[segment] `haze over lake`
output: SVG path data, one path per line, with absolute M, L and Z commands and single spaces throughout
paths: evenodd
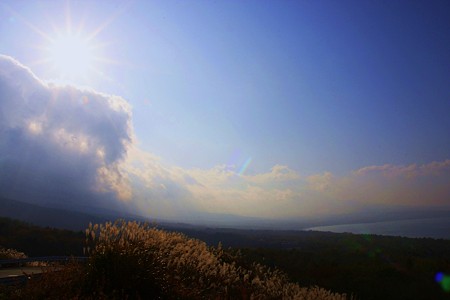
M 450 239 L 450 217 L 445 218 L 436 218 L 418 219 L 365 223 L 346 224 L 327 226 L 321 226 L 309 228 L 309 230 L 322 231 L 327 231 L 339 233 L 348 232 L 358 234 L 372 234 L 409 237 L 416 238 L 422 238 L 426 237 L 431 238 Z

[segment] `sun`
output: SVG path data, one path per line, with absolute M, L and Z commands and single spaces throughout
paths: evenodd
M 70 77 L 79 77 L 89 72 L 89 69 L 93 67 L 94 50 L 87 40 L 78 35 L 65 34 L 67 35 L 62 35 L 52 40 L 49 46 L 49 59 L 56 69 L 63 75 Z
M 83 38 L 80 34 L 74 34 L 66 33 L 64 34 L 60 34 L 51 40 L 48 49 L 48 60 L 62 77 L 71 78 L 77 78 L 84 77 L 94 68 L 95 51 L 95 47 L 91 44 L 87 38 Z
M 54 23 L 51 17 L 44 26 L 35 24 L 23 17 L 18 13 L 13 11 L 12 13 L 32 30 L 42 38 L 41 41 L 32 46 L 39 53 L 36 59 L 30 65 L 34 67 L 42 72 L 41 76 L 47 80 L 59 83 L 66 83 L 85 86 L 91 85 L 96 82 L 114 82 L 114 79 L 107 74 L 113 66 L 118 66 L 127 65 L 127 63 L 110 57 L 112 52 L 114 57 L 114 50 L 111 52 L 111 45 L 116 42 L 102 39 L 102 32 L 124 12 L 127 10 L 127 5 L 121 6 L 104 20 L 94 27 L 86 26 L 87 23 L 94 25 L 87 21 L 87 14 L 80 11 L 75 15 L 71 9 L 71 0 L 67 0 L 65 6 L 65 16 L 62 22 Z

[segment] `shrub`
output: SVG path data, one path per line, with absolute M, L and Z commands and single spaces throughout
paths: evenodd
M 7 249 L 3 247 L 0 246 L 0 259 L 15 259 L 26 258 L 27 256 L 22 252 L 20 252 L 14 249 Z
M 113 224 L 109 223 L 102 225 L 90 225 L 86 232 L 86 250 L 92 254 L 87 268 L 88 282 L 92 284 L 92 288 L 101 286 L 104 293 L 112 297 L 119 295 L 126 295 L 139 298 L 157 297 L 161 298 L 224 299 L 332 299 L 346 299 L 345 295 L 335 294 L 317 287 L 307 288 L 302 288 L 296 284 L 288 282 L 286 275 L 278 270 L 272 270 L 256 263 L 247 268 L 237 266 L 231 259 L 224 259 L 224 255 L 220 245 L 216 248 L 207 246 L 204 242 L 195 239 L 191 239 L 180 233 L 163 231 L 145 224 L 134 222 L 117 221 Z

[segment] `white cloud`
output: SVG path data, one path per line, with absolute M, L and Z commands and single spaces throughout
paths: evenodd
M 369 166 L 355 171 L 349 176 L 334 185 L 339 188 L 336 193 L 339 198 L 346 199 L 360 199 L 366 203 L 374 203 L 387 205 L 391 204 L 419 206 L 423 205 L 436 206 L 446 206 L 450 205 L 450 160 L 446 160 L 441 162 L 435 162 L 421 165 L 413 164 L 406 166 L 385 165 L 381 166 Z

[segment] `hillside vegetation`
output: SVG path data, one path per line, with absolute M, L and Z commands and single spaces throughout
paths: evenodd
M 14 249 L 10 249 L 0 246 L 0 260 L 17 259 L 18 259 L 26 258 L 26 255 L 22 252 L 20 252 Z
M 102 234 L 99 225 L 88 230 L 89 237 L 86 242 L 86 233 L 43 228 L 8 219 L 0 219 L 0 245 L 31 256 L 48 255 L 83 255 L 83 244 L 91 256 L 91 263 L 85 266 L 75 265 L 66 267 L 67 272 L 59 272 L 53 281 L 54 272 L 47 275 L 49 289 L 42 288 L 48 286 L 42 282 L 34 284 L 34 292 L 46 299 L 52 295 L 44 291 L 54 290 L 56 299 L 61 294 L 85 295 L 92 294 L 120 298 L 118 292 L 137 289 L 134 285 L 155 283 L 153 288 L 167 298 L 167 290 L 172 291 L 181 298 L 209 297 L 215 290 L 221 298 L 228 294 L 232 299 L 249 297 L 250 293 L 261 293 L 270 280 L 265 281 L 260 278 L 278 278 L 274 282 L 282 283 L 287 289 L 294 281 L 302 287 L 316 286 L 341 294 L 352 295 L 354 299 L 370 300 L 374 299 L 450 299 L 450 240 L 417 239 L 371 235 L 339 234 L 323 232 L 301 231 L 274 231 L 175 227 L 170 230 L 162 230 L 146 225 L 141 225 L 134 231 L 141 233 L 135 236 L 123 233 L 131 231 L 121 227 L 125 223 L 105 225 Z M 231 278 L 226 285 L 220 280 L 229 280 L 218 275 L 223 268 L 229 268 L 239 279 Z M 134 264 L 145 266 L 143 273 L 126 273 L 138 268 Z M 215 287 L 211 283 L 225 287 L 225 292 Z M 222 241 L 223 247 L 209 247 Z M 117 290 L 115 281 L 123 283 Z M 145 275 L 148 270 L 152 270 L 151 276 Z M 132 251 L 140 255 L 129 256 Z M 33 283 L 26 288 L 32 290 Z M 183 259 L 191 263 L 182 263 Z M 212 274 L 206 270 L 215 270 Z
M 180 233 L 166 231 L 135 222 L 118 221 L 120 222 L 90 226 L 86 231 L 86 245 L 85 250 L 90 256 L 89 263 L 85 265 L 69 265 L 65 270 L 45 273 L 44 278 L 35 282 L 31 281 L 25 288 L 15 290 L 8 295 L 13 298 L 46 299 L 74 298 L 97 299 L 151 299 L 155 298 L 164 299 L 347 299 L 346 295 L 338 294 L 316 287 L 301 287 L 297 284 L 289 282 L 286 275 L 278 270 L 272 270 L 260 264 L 253 264 L 245 268 L 237 264 L 233 257 L 225 254 L 221 247 L 209 247 L 202 241 L 191 239 Z
M 21 221 L 0 217 L 0 246 L 20 251 L 31 257 L 40 256 L 63 255 L 71 255 L 78 256 L 82 255 L 84 235 L 82 231 L 76 232 L 68 230 L 45 227 L 45 228 L 25 223 Z

